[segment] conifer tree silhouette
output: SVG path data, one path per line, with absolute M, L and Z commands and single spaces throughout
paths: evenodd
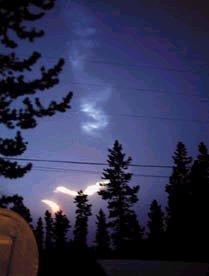
M 193 238 L 192 242 L 193 244 L 193 250 L 196 257 L 200 260 L 209 261 L 209 252 L 207 255 L 209 244 L 209 228 L 208 224 L 209 206 L 209 154 L 206 145 L 202 142 L 199 146 L 199 154 L 197 158 L 194 162 L 191 169 L 191 214 L 190 219 L 191 217 L 190 226 L 191 234 Z
M 114 249 L 118 252 L 124 252 L 125 248 L 128 243 L 133 242 L 136 238 L 138 242 L 142 238 L 143 228 L 139 225 L 137 217 L 134 210 L 132 208 L 134 204 L 139 200 L 137 194 L 139 190 L 139 186 L 135 186 L 131 187 L 129 185 L 132 175 L 131 173 L 127 172 L 128 167 L 131 161 L 131 157 L 125 158 L 125 155 L 122 151 L 122 145 L 116 140 L 114 144 L 113 149 L 109 149 L 108 161 L 108 168 L 104 170 L 102 179 L 110 180 L 108 184 L 100 184 L 105 187 L 99 191 L 98 194 L 101 195 L 104 200 L 107 200 L 109 212 L 109 217 L 110 221 L 109 223 L 111 231 L 111 238 L 113 243 Z
M 0 62 L 1 66 L 0 71 L 0 125 L 16 131 L 16 136 L 12 138 L 0 137 L 0 176 L 13 179 L 24 176 L 31 168 L 32 164 L 21 165 L 6 158 L 11 157 L 15 157 L 24 153 L 27 148 L 27 142 L 22 138 L 21 130 L 30 129 L 36 127 L 40 118 L 47 116 L 52 116 L 59 112 L 64 112 L 69 109 L 72 96 L 72 92 L 68 93 L 60 102 L 52 101 L 45 107 L 37 94 L 53 87 L 59 83 L 59 75 L 62 70 L 65 61 L 61 58 L 53 67 L 48 69 L 44 66 L 40 66 L 40 77 L 32 79 L 28 72 L 32 71 L 32 67 L 40 60 L 41 54 L 35 51 L 29 56 L 25 58 L 18 57 L 17 51 L 17 47 L 22 45 L 23 40 L 27 40 L 32 43 L 36 38 L 42 37 L 44 34 L 43 30 L 38 30 L 34 27 L 31 28 L 35 21 L 43 17 L 47 11 L 54 7 L 55 0 L 45 0 L 41 1 L 27 0 L 29 1 L 21 0 L 17 1 L 9 0 L 1 0 L 0 7 L 0 39 L 2 47 L 6 47 L 0 54 Z M 29 75 L 31 78 L 25 77 Z
M 150 211 L 149 209 L 148 215 L 149 219 L 147 224 L 148 226 L 148 239 L 150 247 L 149 249 L 151 255 L 158 258 L 162 256 L 162 252 L 164 243 L 164 235 L 165 231 L 164 226 L 164 214 L 162 210 L 160 205 L 158 204 L 157 200 L 153 200 L 150 206 Z
M 45 213 L 45 218 L 44 216 L 45 222 L 45 249 L 48 251 L 52 250 L 54 247 L 54 219 L 52 217 L 51 213 L 47 210 Z
M 158 204 L 157 200 L 153 200 L 151 204 L 150 209 L 148 215 L 149 219 L 148 224 L 149 231 L 148 234 L 149 239 L 155 242 L 161 241 L 162 237 L 163 239 L 164 231 L 164 214 L 162 210 L 160 205 Z
M 79 246 L 84 246 L 84 248 L 87 244 L 88 224 L 88 217 L 92 215 L 91 210 L 91 204 L 88 203 L 88 196 L 81 190 L 75 198 L 74 202 L 76 205 L 76 218 L 75 225 L 73 233 L 74 233 L 74 239 L 75 243 Z
M 62 210 L 59 211 L 55 213 L 54 226 L 54 236 L 56 249 L 62 249 L 66 248 L 67 242 L 67 235 L 70 228 L 70 224 L 68 219 L 66 215 L 65 214 L 64 215 Z
M 96 252 L 99 257 L 107 257 L 110 250 L 110 239 L 108 231 L 108 223 L 107 223 L 105 214 L 102 209 L 100 209 L 97 216 L 95 217 L 97 218 L 96 223 L 97 227 L 96 232 L 96 237 L 95 241 L 96 247 Z
M 41 217 L 39 217 L 37 222 L 35 230 L 35 234 L 39 250 L 39 254 L 41 255 L 43 250 L 44 234 L 44 230 L 43 221 Z
M 167 224 L 166 231 L 166 235 L 169 242 L 167 243 L 172 252 L 170 253 L 175 255 L 176 247 L 179 247 L 181 244 L 181 252 L 178 253 L 178 257 L 183 258 L 187 257 L 188 251 L 188 247 L 190 242 L 189 237 L 189 215 L 191 211 L 190 206 L 191 186 L 189 177 L 190 173 L 192 158 L 187 155 L 187 151 L 185 146 L 182 142 L 178 142 L 176 150 L 173 156 L 174 164 L 172 174 L 166 187 L 166 191 L 168 194 L 167 216 L 166 220 Z M 174 258 L 177 256 L 173 256 Z M 179 256 L 182 255 L 182 257 Z

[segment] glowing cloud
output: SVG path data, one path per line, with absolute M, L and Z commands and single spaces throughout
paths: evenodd
M 91 134 L 93 134 L 95 130 L 97 130 L 102 129 L 106 127 L 108 123 L 108 119 L 106 115 L 102 110 L 97 107 L 95 107 L 95 104 L 86 102 L 87 103 L 82 104 L 81 107 L 81 111 L 85 113 L 92 121 L 89 121 L 82 124 L 82 129 L 88 133 Z
M 87 71 L 86 69 L 87 61 L 94 51 L 96 45 L 98 45 L 97 38 L 97 21 L 96 17 L 94 18 L 84 6 L 74 2 L 69 4 L 72 1 L 67 1 L 61 5 L 65 5 L 65 18 L 67 25 L 71 26 L 70 29 L 70 39 L 67 45 L 69 53 L 68 57 L 70 62 L 72 71 L 76 80 L 81 81 L 85 77 L 88 81 L 93 83 L 98 82 L 97 78 L 89 75 L 89 67 Z M 81 129 L 87 134 L 96 136 L 100 135 L 99 130 L 103 130 L 108 124 L 108 117 L 105 113 L 102 107 L 101 103 L 108 101 L 112 91 L 112 89 L 109 84 L 104 83 L 104 88 L 97 89 L 95 95 L 95 89 L 90 93 L 93 95 L 87 95 L 93 98 L 92 99 L 82 98 L 82 103 L 80 107 L 80 111 L 84 113 L 87 117 L 81 124 Z M 101 80 L 98 81 L 101 83 Z
M 109 183 L 108 179 L 103 181 L 97 182 L 96 184 L 87 186 L 87 188 L 82 192 L 85 194 L 89 196 L 90 196 L 96 193 L 100 190 L 105 188 L 105 186 L 101 186 L 100 184 L 104 185 Z M 75 191 L 73 191 L 65 187 L 61 186 L 58 187 L 57 186 L 54 192 L 58 192 L 62 193 L 75 197 L 78 193 Z
M 74 197 L 77 195 L 77 192 L 69 189 L 65 187 L 61 186 L 59 186 L 53 191 L 55 192 L 59 192 L 70 195 Z
M 96 193 L 100 190 L 100 188 L 98 184 L 94 185 L 91 185 L 87 187 L 84 191 L 84 195 L 85 194 L 89 196 L 92 195 Z
M 72 35 L 70 36 L 71 38 L 68 44 L 69 54 L 69 60 L 71 64 L 73 69 L 77 72 L 82 72 L 84 68 L 85 64 L 85 59 L 90 55 L 91 51 L 95 46 L 95 40 L 94 40 L 96 32 L 96 28 L 89 22 L 89 17 L 86 16 L 86 11 L 81 7 L 79 5 L 73 4 L 74 13 L 72 13 L 72 7 L 71 9 L 70 18 L 66 13 L 66 18 L 67 22 L 70 22 Z
M 106 180 L 104 181 L 98 182 L 94 185 L 91 185 L 87 187 L 84 191 L 84 194 L 88 194 L 86 195 L 90 196 L 96 193 L 105 188 L 105 186 L 101 186 L 100 184 L 103 184 L 104 185 L 109 183 L 110 182 Z
M 44 199 L 45 200 L 41 200 L 41 201 L 50 207 L 53 213 L 55 213 L 59 211 L 60 210 L 60 206 L 56 203 L 55 202 L 50 200 Z

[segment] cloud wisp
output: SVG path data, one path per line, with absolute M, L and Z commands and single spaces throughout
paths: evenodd
M 67 43 L 68 51 L 69 63 L 70 61 L 74 73 L 79 75 L 84 69 L 85 65 L 85 59 L 88 58 L 91 52 L 95 48 L 96 40 L 95 42 L 96 29 L 90 21 L 92 21 L 90 16 L 88 14 L 86 9 L 79 4 L 73 3 L 70 9 L 70 15 L 69 13 L 65 16 L 67 23 L 69 23 L 71 27 L 71 36 L 69 42 Z
M 104 111 L 95 105 L 95 103 L 86 102 L 81 105 L 81 111 L 85 113 L 88 116 L 89 120 L 85 122 L 83 122 L 81 126 L 83 130 L 89 134 L 93 134 L 97 133 L 98 130 L 103 129 L 108 125 L 108 118 Z
M 71 6 L 71 10 L 70 15 L 66 13 L 66 18 L 67 22 L 71 25 L 72 31 L 71 29 L 72 36 L 71 36 L 67 46 L 68 46 L 69 59 L 74 77 L 78 81 L 83 80 L 84 77 L 86 82 L 93 83 L 97 82 L 101 83 L 101 80 L 93 74 L 89 73 L 91 68 L 86 69 L 87 67 L 86 60 L 90 57 L 92 52 L 95 54 L 95 47 L 97 43 L 96 37 L 97 33 L 96 25 L 94 21 L 94 17 L 89 12 L 86 8 L 78 4 L 74 3 Z M 85 116 L 86 120 L 81 122 L 81 127 L 82 131 L 88 135 L 95 136 L 99 136 L 100 132 L 105 129 L 109 125 L 109 121 L 104 109 L 103 104 L 108 101 L 110 97 L 112 92 L 112 87 L 108 84 L 104 84 L 104 88 L 100 88 L 95 90 L 86 89 L 90 94 L 86 96 L 81 98 L 80 110 Z M 91 100 L 89 100 L 88 96 L 91 96 Z
M 75 197 L 77 194 L 77 192 L 69 189 L 63 186 L 59 186 L 53 191 L 57 193 L 59 192 L 62 193 Z
M 95 194 L 100 191 L 100 190 L 105 189 L 105 185 L 109 183 L 109 181 L 107 180 L 102 180 L 104 181 L 96 182 L 96 184 L 91 185 L 87 186 L 87 188 L 83 190 L 83 193 L 89 196 L 91 196 Z M 53 191 L 56 193 L 61 193 L 74 197 L 78 195 L 78 191 L 74 191 L 63 186 L 59 186 Z
M 60 207 L 56 202 L 46 199 L 44 199 L 40 201 L 42 202 L 48 206 L 50 207 L 52 212 L 55 213 L 59 211 L 60 211 L 61 208 Z
M 108 86 L 100 90 L 100 94 L 98 95 L 93 95 L 90 97 L 83 98 L 81 102 L 80 110 L 87 116 L 87 121 L 86 119 L 84 123 L 83 121 L 81 126 L 83 130 L 84 131 L 89 134 L 94 136 L 99 134 L 100 132 L 99 131 L 104 129 L 108 126 L 109 122 L 109 118 L 102 107 L 103 104 L 108 101 L 112 92 L 112 90 L 111 86 Z

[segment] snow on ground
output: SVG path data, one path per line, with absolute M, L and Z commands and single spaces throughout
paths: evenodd
M 209 270 L 209 265 L 204 263 L 200 263 L 178 262 L 156 261 L 123 260 L 100 260 L 98 261 L 104 269 L 108 276 L 166 276 L 205 276 Z

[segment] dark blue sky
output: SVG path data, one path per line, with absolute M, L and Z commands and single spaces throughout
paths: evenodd
M 60 114 L 55 117 L 43 119 L 36 129 L 25 131 L 25 136 L 29 142 L 28 151 L 21 157 L 30 158 L 73 160 L 99 162 L 105 162 L 107 155 L 107 148 L 112 146 L 116 138 L 124 145 L 124 151 L 133 158 L 133 163 L 146 164 L 172 164 L 172 155 L 178 141 L 182 141 L 187 145 L 189 153 L 194 156 L 197 154 L 197 146 L 200 141 L 205 141 L 208 146 L 209 138 L 209 124 L 193 121 L 197 120 L 208 122 L 208 93 L 209 83 L 208 79 L 209 51 L 209 18 L 204 6 L 204 1 L 198 1 L 199 5 L 183 4 L 189 1 L 133 1 L 84 1 L 62 1 L 38 23 L 46 32 L 46 36 L 33 44 L 22 43 L 18 50 L 21 56 L 25 56 L 33 50 L 38 50 L 43 54 L 42 63 L 49 66 L 54 64 L 59 57 L 64 57 L 66 61 L 59 85 L 50 92 L 41 93 L 45 103 L 53 98 L 60 99 L 69 89 L 74 92 L 71 110 L 64 114 Z M 40 215 L 47 208 L 41 203 L 41 199 L 46 198 L 56 201 L 73 216 L 73 208 L 72 199 L 65 195 L 52 193 L 55 187 L 61 185 L 77 190 L 93 184 L 100 179 L 100 175 L 90 173 L 41 171 L 36 167 L 24 178 L 12 181 L 1 179 L 1 190 L 6 193 L 17 193 L 22 195 L 35 216 Z M 164 189 L 167 179 L 155 178 L 133 177 L 132 184 L 139 184 L 141 188 L 139 195 L 140 199 L 137 209 L 142 221 L 145 221 L 147 207 L 155 197 L 164 205 L 166 196 Z M 90 166 L 81 166 L 58 164 L 49 164 L 33 163 L 37 166 L 43 166 L 102 171 L 102 168 Z M 152 174 L 169 175 L 169 170 L 134 168 L 133 172 L 137 174 Z M 95 210 L 104 205 L 96 195 L 91 197 Z M 164 120 L 166 118 L 177 118 L 185 120 Z M 32 76 L 38 76 L 38 71 Z

